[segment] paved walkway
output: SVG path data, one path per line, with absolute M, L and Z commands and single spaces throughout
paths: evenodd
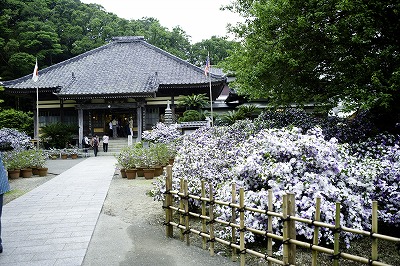
M 4 252 L 0 257 L 0 265 L 17 266 L 32 265 L 81 265 L 82 263 L 94 230 L 113 175 L 116 161 L 114 157 L 91 157 L 78 164 L 30 192 L 7 204 L 3 207 L 2 228 L 2 235 L 4 246 Z

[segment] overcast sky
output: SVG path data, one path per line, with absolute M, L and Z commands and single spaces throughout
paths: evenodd
M 129 19 L 140 19 L 144 17 L 153 17 L 159 20 L 161 25 L 170 29 L 176 26 L 180 26 L 191 38 L 192 44 L 212 37 L 213 35 L 222 37 L 227 35 L 226 25 L 230 23 L 234 24 L 241 19 L 237 14 L 232 13 L 228 11 L 221 11 L 220 6 L 229 4 L 232 0 L 80 0 L 84 3 L 95 3 L 103 6 L 107 12 L 112 12 L 122 18 Z

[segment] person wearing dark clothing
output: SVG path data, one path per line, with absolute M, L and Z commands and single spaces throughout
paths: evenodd
M 91 141 L 91 145 L 93 148 L 95 157 L 97 156 L 99 144 L 99 140 L 97 136 L 96 134 L 95 137 L 94 135 Z

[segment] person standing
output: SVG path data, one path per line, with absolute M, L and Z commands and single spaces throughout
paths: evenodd
M 110 119 L 109 126 L 109 131 L 108 135 L 111 136 L 113 135 L 113 124 L 111 120 Z
M 82 141 L 82 147 L 85 154 L 85 157 L 88 157 L 88 150 L 90 146 L 90 142 L 88 137 L 86 136 L 85 135 Z
M 117 129 L 118 123 L 116 119 L 114 118 L 112 121 L 112 122 L 113 138 L 117 138 Z
M 91 141 L 91 145 L 93 148 L 95 157 L 97 157 L 99 143 L 99 139 L 98 139 L 97 135 L 94 135 Z
M 106 133 L 103 137 L 103 152 L 108 152 L 108 149 L 109 137 Z
M 3 199 L 4 193 L 5 193 L 10 190 L 10 186 L 9 185 L 6 171 L 1 158 L 1 152 L 0 155 L 0 253 L 4 252 L 3 251 L 2 241 L 1 236 L 1 220 L 3 203 Z
M 129 126 L 130 134 L 133 138 L 133 120 L 131 116 L 129 120 Z

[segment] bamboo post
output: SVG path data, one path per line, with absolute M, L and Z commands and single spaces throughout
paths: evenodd
M 185 228 L 186 244 L 189 245 L 190 245 L 190 236 L 189 231 L 190 233 L 189 218 L 189 207 L 188 188 L 188 181 L 186 180 L 184 180 L 184 199 L 185 217 Z
M 210 220 L 209 222 L 210 226 L 209 230 L 210 234 L 210 256 L 214 256 L 215 237 L 214 234 L 214 203 L 213 188 L 212 184 L 209 184 L 209 198 L 210 202 L 209 211 L 209 216 Z
M 273 211 L 273 193 L 272 189 L 269 189 L 268 192 L 268 211 Z M 267 252 L 268 256 L 272 256 L 273 253 L 272 248 L 272 238 L 270 237 L 268 237 L 267 244 Z M 268 216 L 268 233 L 272 233 L 273 228 L 272 227 L 272 222 L 273 217 L 269 215 Z M 268 261 L 268 265 L 271 266 L 272 266 L 272 261 Z
M 288 193 L 287 204 L 288 214 L 291 218 L 291 216 L 295 217 L 295 211 L 296 207 L 295 202 L 295 194 L 293 193 Z M 294 244 L 289 244 L 291 243 L 288 244 L 289 250 L 288 248 L 289 253 L 288 256 L 289 264 L 294 265 L 296 264 L 296 245 Z M 291 239 L 296 240 L 296 235 L 295 220 L 289 219 L 288 222 L 288 237 L 289 241 Z
M 340 238 L 339 240 L 340 234 L 340 203 L 338 202 L 336 202 L 336 208 L 335 223 L 334 242 L 333 266 L 339 266 L 339 259 L 340 251 L 339 253 L 340 247 L 340 242 L 339 244 Z
M 377 233 L 378 233 L 378 219 L 377 214 L 378 206 L 377 201 L 372 201 L 372 234 Z M 378 239 L 372 236 L 372 250 L 371 259 L 373 260 L 377 260 L 378 258 Z
M 243 266 L 245 265 L 245 234 L 244 215 L 244 188 L 240 188 L 239 193 L 240 219 L 240 265 Z
M 181 211 L 180 213 L 179 211 L 179 224 L 182 225 L 184 224 L 184 216 Z M 179 197 L 179 209 L 182 210 L 184 209 L 184 205 L 183 201 L 181 197 Z M 180 181 L 180 193 L 183 193 L 183 189 L 184 183 L 183 178 L 181 178 Z M 182 227 L 180 230 L 180 240 L 183 241 L 184 241 L 184 230 Z
M 320 209 L 321 199 L 322 198 L 318 197 L 316 199 L 316 208 L 314 220 L 316 221 L 320 221 Z M 313 245 L 318 245 L 319 241 L 319 228 L 320 227 L 316 226 L 314 228 Z M 318 253 L 316 250 L 312 250 L 312 266 L 317 266 L 318 257 Z
M 173 200 L 172 201 L 173 196 L 170 192 L 172 189 L 172 167 L 173 166 L 169 165 L 166 168 L 167 175 L 166 178 L 166 190 L 165 203 L 166 223 L 166 236 L 169 237 L 173 237 L 173 226 L 169 223 L 172 222 L 172 209 L 168 208 L 173 205 L 172 204 Z
M 289 257 L 288 259 L 289 254 L 287 240 L 288 242 L 288 226 L 287 217 L 288 213 L 287 202 L 288 201 L 287 198 L 288 198 L 287 194 L 284 194 L 283 197 L 282 209 L 283 213 L 283 235 L 283 263 L 284 265 L 288 265 Z
M 205 198 L 206 194 L 205 185 L 205 180 L 202 180 L 201 183 L 201 197 L 204 198 Z M 207 233 L 207 227 L 206 219 L 203 218 L 202 221 L 202 233 Z M 202 215 L 205 216 L 207 215 L 206 210 L 206 203 L 203 199 L 201 204 L 202 206 Z M 202 238 L 202 247 L 204 250 L 207 249 L 207 239 L 204 235 Z
M 234 204 L 236 203 L 236 183 L 233 182 L 232 185 L 232 192 L 231 203 Z M 233 223 L 233 225 L 236 221 L 236 208 L 232 206 L 231 211 L 232 212 L 231 223 Z M 232 233 L 231 235 L 232 239 L 231 243 L 236 243 L 236 229 L 235 227 L 231 227 L 232 229 Z M 237 250 L 236 248 L 232 248 L 232 261 L 237 261 Z

